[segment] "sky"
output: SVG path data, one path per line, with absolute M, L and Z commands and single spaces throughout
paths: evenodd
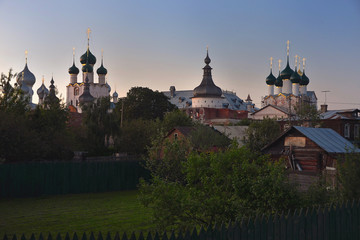
M 290 66 L 294 68 L 294 55 L 306 58 L 306 75 L 311 79 L 307 89 L 315 91 L 320 105 L 324 103 L 324 90 L 328 91 L 327 100 L 330 109 L 360 108 L 360 70 L 360 0 L 272 0 L 206 0 L 129 0 L 99 1 L 0 0 L 0 72 L 7 73 L 11 67 L 16 72 L 22 71 L 25 64 L 25 50 L 28 50 L 28 67 L 35 76 L 33 103 L 38 101 L 36 91 L 41 85 L 43 75 L 48 88 L 52 76 L 62 98 L 66 99 L 66 87 L 70 81 L 68 69 L 72 64 L 72 48 L 75 47 L 75 64 L 81 70 L 79 57 L 86 52 L 87 42 L 87 28 L 91 28 L 90 41 L 90 50 L 98 58 L 94 71 L 100 66 L 102 48 L 104 52 L 104 66 L 108 69 L 107 80 L 112 88 L 111 94 L 116 89 L 120 97 L 124 97 L 131 87 L 140 86 L 167 92 L 172 85 L 178 90 L 192 90 L 201 83 L 206 51 L 208 45 L 214 83 L 223 90 L 234 90 L 240 98 L 245 99 L 249 93 L 256 106 L 260 107 L 261 97 L 267 95 L 265 79 L 269 74 L 270 56 L 276 60 L 286 61 L 286 41 L 290 40 Z M 279 69 L 274 62 L 273 71 L 277 77 Z M 79 73 L 78 82 L 82 79 Z

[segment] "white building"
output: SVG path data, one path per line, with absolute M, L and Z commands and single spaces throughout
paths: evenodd
M 281 109 L 292 114 L 296 112 L 296 107 L 303 103 L 308 103 L 312 105 L 317 106 L 317 98 L 314 91 L 308 91 L 307 86 L 309 83 L 309 79 L 305 73 L 305 58 L 303 58 L 303 71 L 300 70 L 300 57 L 295 56 L 295 71 L 290 68 L 289 61 L 289 40 L 287 43 L 287 63 L 285 69 L 281 70 L 281 60 L 279 60 L 279 74 L 277 78 L 272 74 L 272 59 L 271 57 L 270 71 L 270 75 L 266 79 L 266 83 L 268 87 L 268 92 L 266 96 L 262 98 L 262 108 L 271 105 L 278 108 L 268 108 L 265 110 L 274 109 Z M 280 119 L 284 116 L 279 116 Z M 259 112 L 254 114 L 261 114 Z
M 91 52 L 89 48 L 89 34 L 88 36 L 88 43 L 87 50 L 80 58 L 80 62 L 82 66 L 82 72 L 80 82 L 78 79 L 79 69 L 75 65 L 75 58 L 73 53 L 73 64 L 68 71 L 70 75 L 70 82 L 67 86 L 66 98 L 66 102 L 67 106 L 71 106 L 81 113 L 80 102 L 81 104 L 81 99 L 90 99 L 89 97 L 85 98 L 79 98 L 84 94 L 85 86 L 85 80 L 88 79 L 90 95 L 94 98 L 94 102 L 97 98 L 104 97 L 109 97 L 111 89 L 110 85 L 106 82 L 107 69 L 103 65 L 103 57 L 102 55 L 101 63 L 100 67 L 96 71 L 98 78 L 96 83 L 94 77 L 94 67 L 96 63 L 96 58 Z M 117 95 L 116 90 L 113 95 L 113 102 L 117 102 Z

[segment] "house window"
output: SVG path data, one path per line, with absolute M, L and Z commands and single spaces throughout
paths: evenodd
M 73 100 L 71 100 L 70 103 L 70 105 L 73 105 Z
M 74 90 L 74 94 L 75 96 L 79 95 L 79 88 L 77 86 Z
M 346 123 L 348 124 L 345 124 L 344 131 L 344 137 L 349 138 L 350 138 L 350 124 Z
M 359 137 L 360 131 L 359 133 L 360 129 L 360 125 L 359 124 L 355 124 L 357 125 L 354 125 L 354 138 L 359 138 Z
M 177 140 L 178 138 L 178 133 L 174 133 L 174 139 Z

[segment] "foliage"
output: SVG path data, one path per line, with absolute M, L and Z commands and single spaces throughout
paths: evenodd
M 236 126 L 249 126 L 251 124 L 251 120 L 247 118 L 246 119 L 242 119 L 238 122 L 234 125 Z
M 353 152 L 349 152 L 342 158 L 337 159 L 337 181 L 338 179 L 340 197 L 344 200 L 348 200 L 359 199 L 360 197 L 360 154 Z
M 220 148 L 225 148 L 229 146 L 231 142 L 231 140 L 226 136 L 214 129 L 210 127 L 199 124 L 195 126 L 195 130 L 191 132 L 190 136 L 190 140 L 193 147 L 194 148 L 199 151 L 208 151 L 212 149 L 213 147 Z
M 28 99 L 24 97 L 21 90 L 18 88 L 16 82 L 13 87 L 11 84 L 12 78 L 13 80 L 16 76 L 17 75 L 12 73 L 12 69 L 10 69 L 8 74 L 7 76 L 1 72 L 0 86 L 2 93 L 0 96 L 0 111 L 9 113 L 10 112 L 23 115 L 29 110 L 30 110 L 28 104 Z
M 278 123 L 277 123 L 275 119 L 265 118 L 261 121 L 255 121 L 251 123 L 246 131 L 246 135 L 244 139 L 244 143 L 250 150 L 259 152 L 262 148 L 271 142 L 277 137 L 280 135 L 280 127 Z
M 173 110 L 173 111 L 165 113 L 165 115 L 163 120 L 161 123 L 161 127 L 166 133 L 175 127 L 180 126 L 193 126 L 194 124 L 192 120 L 189 116 L 186 115 L 186 113 L 178 109 Z
M 118 135 L 115 140 L 115 148 L 117 151 L 124 152 L 131 154 L 145 154 L 147 150 L 147 146 L 149 146 L 151 142 L 152 137 L 156 134 L 156 128 L 157 124 L 154 121 L 150 120 L 135 119 L 130 121 L 125 121 L 122 128 L 119 131 Z
M 316 108 L 316 105 L 305 102 L 301 102 L 300 105 L 296 106 L 295 109 L 297 120 L 301 123 L 305 122 L 309 123 L 310 127 L 315 127 L 315 125 L 319 123 L 320 117 L 320 110 L 319 112 Z
M 93 105 L 84 106 L 83 115 L 83 122 L 85 129 L 86 134 L 85 139 L 82 139 L 85 143 L 83 147 L 88 151 L 90 155 L 104 155 L 108 154 L 108 149 L 110 136 L 116 135 L 120 123 L 117 115 L 110 112 L 110 97 L 103 97 L 98 99 Z
M 295 190 L 288 182 L 282 162 L 271 163 L 268 157 L 258 155 L 245 148 L 233 147 L 224 152 L 205 154 L 191 154 L 183 164 L 183 173 L 185 177 L 185 183 L 167 180 L 159 176 L 155 176 L 151 183 L 142 182 L 140 190 L 142 203 L 152 209 L 155 221 L 159 227 L 187 227 L 199 224 L 209 225 L 218 222 L 227 222 L 243 216 L 249 216 L 258 213 L 270 213 L 296 207 L 299 199 Z
M 154 178 L 158 177 L 160 179 L 166 181 L 178 182 L 183 183 L 185 179 L 183 171 L 183 165 L 186 161 L 187 157 L 191 151 L 191 146 L 189 141 L 183 138 L 180 138 L 175 141 L 164 140 L 161 134 L 157 136 L 160 136 L 152 140 L 151 147 L 148 148 L 148 157 L 146 163 L 146 167 L 152 174 Z
M 123 100 L 124 102 L 124 119 L 129 120 L 135 119 L 139 119 L 154 120 L 158 118 L 163 119 L 165 113 L 173 110 L 177 107 L 170 103 L 167 98 L 163 93 L 146 88 L 140 87 L 134 87 L 129 90 L 126 98 L 120 100 L 117 105 L 119 110 Z

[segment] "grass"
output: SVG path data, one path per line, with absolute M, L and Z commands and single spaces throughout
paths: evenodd
M 31 198 L 0 199 L 0 239 L 5 233 L 9 235 L 17 234 L 18 240 L 23 232 L 28 239 L 33 232 L 37 236 L 42 232 L 46 239 L 49 232 L 53 235 L 60 233 L 64 238 L 67 231 L 72 235 L 75 231 L 80 238 L 83 232 L 90 233 L 92 230 L 95 234 L 100 231 L 105 234 L 109 231 L 114 235 L 117 231 L 121 234 L 126 231 L 128 233 L 154 229 L 151 220 L 150 211 L 142 206 L 137 199 L 138 191 L 125 191 L 121 192 L 94 193 L 50 196 Z

